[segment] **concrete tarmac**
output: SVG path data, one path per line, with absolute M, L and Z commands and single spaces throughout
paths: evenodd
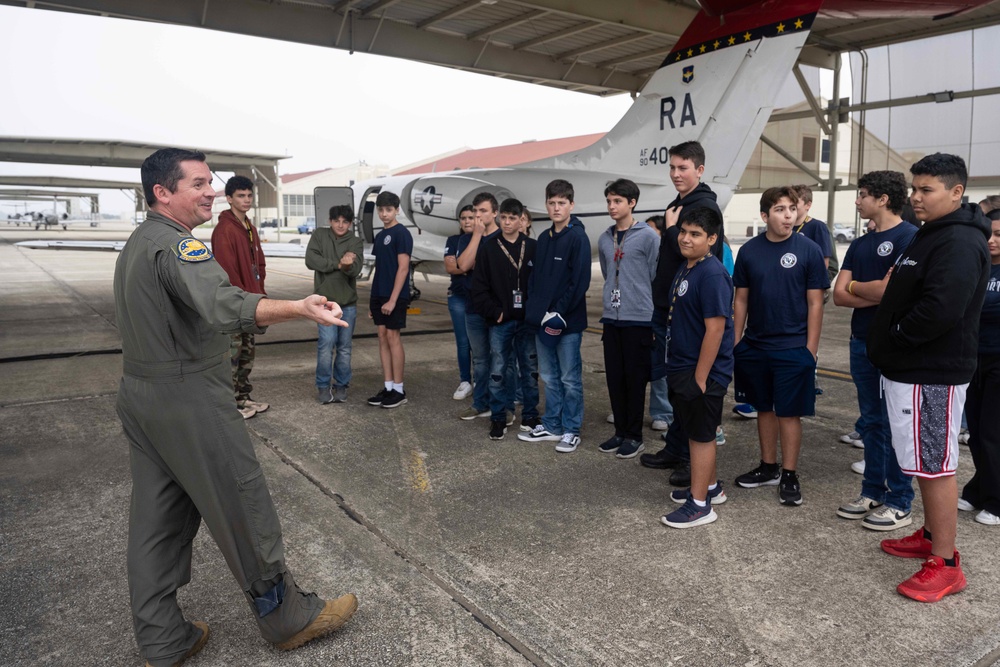
M 970 512 L 959 515 L 958 540 L 968 589 L 929 606 L 898 596 L 894 586 L 917 570 L 920 562 L 886 556 L 877 545 L 884 537 L 903 537 L 922 523 L 923 508 L 917 495 L 913 526 L 883 535 L 836 517 L 837 506 L 859 494 L 861 478 L 848 469 L 862 454 L 837 438 L 851 429 L 858 409 L 848 363 L 849 311 L 827 305 L 820 356 L 822 388 L 815 418 L 805 419 L 800 474 L 805 502 L 797 508 L 779 506 L 775 488 L 740 490 L 731 481 L 759 462 L 755 422 L 733 416 L 728 398 L 718 468 L 729 498 L 712 525 L 682 532 L 663 527 L 658 518 L 672 507 L 666 473 L 600 453 L 595 447 L 612 433 L 599 334 L 585 334 L 583 348 L 586 408 L 582 447 L 571 455 L 516 440 L 517 421 L 502 442 L 487 439 L 488 420 L 460 421 L 455 417 L 469 402 L 451 400 L 458 378 L 443 277 L 418 278 L 423 294 L 404 336 L 408 404 L 392 411 L 368 406 L 364 400 L 382 385 L 375 328 L 360 316 L 353 351 L 354 376 L 346 405 L 318 405 L 314 399 L 315 324 L 299 322 L 276 325 L 259 338 L 253 394 L 273 407 L 247 423 L 283 524 L 288 561 L 302 587 L 330 596 L 353 590 L 360 598 L 360 611 L 342 631 L 288 654 L 261 640 L 240 592 L 206 529 L 195 540 L 193 579 L 178 595 L 188 619 L 208 621 L 212 637 L 191 666 L 233 665 L 664 665 L 719 666 L 992 665 L 1000 656 L 1000 570 L 997 559 L 998 529 L 974 523 Z M 125 567 L 129 495 L 128 447 L 113 407 L 121 365 L 111 285 L 116 253 L 25 250 L 12 242 L 71 234 L 0 227 L 0 591 L 0 665 L 142 665 L 132 632 Z M 298 298 L 311 291 L 311 274 L 298 259 L 269 260 L 267 284 L 273 298 Z M 597 270 L 590 297 L 593 326 L 599 317 L 601 274 Z M 971 456 L 962 448 L 958 483 L 971 477 Z M 646 429 L 647 451 L 660 449 L 658 434 Z

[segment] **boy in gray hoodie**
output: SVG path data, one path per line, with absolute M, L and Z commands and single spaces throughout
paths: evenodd
M 606 379 L 615 422 L 615 434 L 599 446 L 600 452 L 615 453 L 619 459 L 633 458 L 643 450 L 642 431 L 646 386 L 650 379 L 652 347 L 654 343 L 652 324 L 653 307 L 652 282 L 656 274 L 660 238 L 649 226 L 636 220 L 632 215 L 639 196 L 639 187 L 630 180 L 618 179 L 604 190 L 609 213 L 615 224 L 599 237 L 598 252 L 601 270 L 604 277 L 602 324 Z
M 351 229 L 354 218 L 352 207 L 348 205 L 332 206 L 329 215 L 330 224 L 329 228 L 317 228 L 311 236 L 306 253 L 306 267 L 314 271 L 314 292 L 342 305 L 344 321 L 349 324 L 346 328 L 319 324 L 316 377 L 317 401 L 322 404 L 345 402 L 352 374 L 351 363 L 352 339 L 357 313 L 357 297 L 356 280 L 363 266 L 363 242 Z M 331 366 L 334 383 L 331 387 Z

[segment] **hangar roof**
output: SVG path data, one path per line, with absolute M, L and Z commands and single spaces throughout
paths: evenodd
M 556 87 L 602 95 L 638 91 L 673 48 L 698 9 L 697 0 L 626 0 L 582 2 L 575 0 L 179 0 L 168 2 L 136 2 L 129 0 L 0 0 L 0 4 L 172 23 L 408 59 Z M 805 64 L 831 67 L 834 54 L 1000 23 L 1000 3 L 981 0 L 866 0 L 837 0 L 836 10 L 822 9 L 800 59 Z M 886 5 L 911 7 L 905 18 L 877 18 L 877 10 Z M 965 5 L 972 10 L 935 20 L 932 15 Z M 715 0 L 702 5 L 726 4 Z

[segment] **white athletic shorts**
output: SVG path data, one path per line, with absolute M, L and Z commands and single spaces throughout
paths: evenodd
M 895 382 L 883 377 L 883 392 L 886 400 L 894 450 L 901 470 L 907 475 L 928 478 L 944 477 L 955 474 L 958 462 L 958 436 L 968 383 L 960 385 L 919 385 Z

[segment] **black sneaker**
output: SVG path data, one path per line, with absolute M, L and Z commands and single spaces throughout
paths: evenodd
M 617 450 L 616 455 L 617 458 L 626 459 L 632 458 L 641 453 L 644 449 L 644 444 L 640 441 L 629 439 L 624 439 Z
M 367 399 L 368 404 L 374 406 L 381 406 L 383 400 L 389 392 L 385 388 L 381 388 L 377 394 Z
M 676 468 L 684 465 L 687 461 L 674 456 L 668 452 L 666 447 L 655 453 L 645 453 L 640 456 L 640 464 L 647 468 L 660 469 Z
M 781 475 L 779 486 L 779 500 L 782 505 L 793 506 L 801 505 L 802 501 L 801 491 L 799 481 L 797 475 L 794 471 L 783 471 Z
M 772 472 L 765 469 L 763 462 L 757 468 L 736 478 L 735 484 L 743 488 L 757 488 L 761 486 L 771 486 L 778 485 L 781 476 L 779 470 L 776 465 Z
M 610 438 L 598 446 L 599 451 L 606 453 L 615 453 L 623 443 L 623 438 L 616 435 Z
M 502 440 L 506 434 L 507 426 L 504 420 L 491 420 L 491 426 L 489 436 L 491 440 Z
M 389 409 L 398 407 L 408 402 L 407 400 L 405 392 L 398 392 L 394 390 L 391 390 L 386 393 L 381 403 L 381 407 Z
M 535 427 L 541 424 L 540 418 L 536 417 L 534 418 L 522 419 L 519 427 L 520 431 L 527 432 L 533 431 Z

